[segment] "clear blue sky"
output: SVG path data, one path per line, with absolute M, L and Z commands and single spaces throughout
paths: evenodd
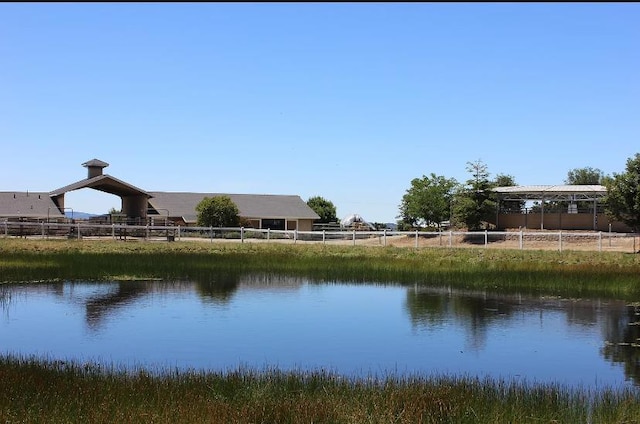
M 81 164 L 95 157 L 111 164 L 104 172 L 147 191 L 179 191 L 300 195 L 305 200 L 317 194 L 335 203 L 339 218 L 355 212 L 374 222 L 395 222 L 400 202 L 412 179 L 433 173 L 465 182 L 467 161 L 483 160 L 491 174 L 511 174 L 518 184 L 562 184 L 571 168 L 594 167 L 608 174 L 624 171 L 626 160 L 640 151 L 640 3 L 594 3 L 459 3 L 269 3 L 169 3 L 8 4 L 0 4 L 0 136 L 1 144 L 0 191 L 49 191 L 87 177 Z M 78 211 L 106 213 L 110 207 L 120 208 L 119 198 L 92 190 L 68 193 L 66 203 Z

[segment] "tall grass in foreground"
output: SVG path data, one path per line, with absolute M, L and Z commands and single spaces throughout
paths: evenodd
M 209 275 L 222 271 L 232 273 L 270 273 L 305 277 L 316 281 L 386 282 L 448 286 L 485 290 L 495 290 L 574 297 L 612 297 L 631 300 L 640 300 L 640 255 L 605 252 L 560 252 L 482 249 L 411 248 L 262 244 L 187 243 L 155 243 L 96 241 L 33 241 L 0 239 L 0 282 L 66 279 L 86 279 L 90 280 L 140 278 L 207 279 Z
M 631 423 L 640 421 L 640 392 L 632 389 L 606 389 L 593 393 L 585 390 L 564 388 L 556 385 L 528 385 L 488 379 L 441 377 L 346 379 L 326 371 L 304 372 L 281 372 L 274 369 L 259 372 L 241 369 L 217 373 L 167 371 L 151 373 L 143 369 L 132 372 L 101 368 L 97 365 L 53 361 L 31 358 L 0 357 L 0 422 L 67 422 L 240 423 L 537 423 L 541 422 L 582 423 Z

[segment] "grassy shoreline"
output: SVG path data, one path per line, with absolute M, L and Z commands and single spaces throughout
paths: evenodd
M 33 358 L 1 357 L 0 365 L 0 422 L 88 422 L 223 423 L 516 423 L 563 422 L 631 423 L 640 420 L 640 391 L 631 389 L 571 390 L 558 385 L 513 383 L 497 380 L 460 377 L 414 377 L 399 379 L 392 377 L 369 380 L 349 380 L 325 371 L 303 372 L 258 371 L 242 369 L 219 373 L 169 371 L 155 375 L 143 369 L 127 373 L 91 364 L 41 360 Z
M 67 279 L 108 280 L 189 278 L 204 279 L 213 272 L 246 273 L 270 273 L 311 278 L 315 281 L 386 282 L 456 287 L 469 289 L 492 290 L 571 297 L 604 297 L 635 301 L 640 299 L 640 254 L 567 251 L 563 252 L 475 249 L 316 246 L 271 244 L 166 243 L 101 241 L 36 241 L 0 239 L 0 283 Z

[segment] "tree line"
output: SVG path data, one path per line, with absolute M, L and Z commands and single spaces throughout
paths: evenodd
M 466 169 L 470 176 L 463 184 L 454 179 L 432 173 L 412 180 L 399 205 L 398 228 L 402 230 L 421 228 L 441 229 L 444 224 L 455 228 L 465 228 L 470 231 L 488 229 L 495 215 L 498 198 L 493 188 L 517 185 L 514 176 L 499 173 L 491 180 L 487 165 L 480 160 L 467 162 Z M 568 171 L 564 184 L 575 185 L 604 185 L 607 189 L 607 195 L 604 200 L 606 214 L 614 219 L 625 223 L 635 231 L 640 231 L 640 152 L 627 160 L 625 171 L 606 176 L 600 169 L 590 167 L 578 168 Z M 236 226 L 243 224 L 237 207 L 227 195 L 203 199 L 197 207 L 198 225 L 218 227 Z M 337 222 L 336 207 L 330 200 L 320 196 L 313 196 L 307 200 L 307 205 L 319 215 L 318 223 L 326 223 Z M 502 201 L 500 209 L 519 213 L 524 206 L 524 201 L 511 201 Z M 567 206 L 560 202 L 556 202 L 556 206 Z M 541 206 L 534 204 L 534 208 Z
M 405 193 L 399 206 L 399 229 L 429 228 L 440 229 L 445 222 L 455 228 L 465 228 L 471 231 L 475 230 L 488 229 L 495 215 L 498 199 L 497 194 L 492 190 L 497 187 L 512 186 L 517 185 L 512 175 L 497 174 L 494 179 L 490 179 L 487 165 L 480 160 L 468 163 L 466 169 L 471 177 L 462 184 L 454 179 L 432 173 L 412 180 L 410 186 Z M 640 152 L 627 160 L 625 171 L 606 176 L 600 169 L 588 167 L 569 170 L 564 183 L 570 185 L 602 185 L 606 187 L 607 194 L 604 200 L 605 212 L 614 219 L 625 223 L 635 231 L 640 231 Z M 524 207 L 524 201 L 506 201 L 501 203 L 502 210 L 518 212 Z M 567 206 L 560 202 L 556 202 L 558 206 Z

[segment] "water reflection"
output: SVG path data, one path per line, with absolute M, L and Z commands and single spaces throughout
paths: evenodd
M 606 317 L 604 328 L 605 345 L 602 349 L 602 353 L 606 359 L 614 363 L 618 363 L 624 366 L 625 375 L 633 379 L 636 384 L 640 385 L 640 306 L 636 305 L 631 305 L 624 309 L 611 311 Z
M 186 281 L 159 281 L 69 282 L 0 286 L 0 308 L 3 312 L 0 324 L 0 349 L 23 353 L 38 351 L 62 355 L 81 351 L 140 361 L 184 360 L 186 365 L 217 367 L 244 361 L 257 366 L 272 363 L 297 367 L 317 365 L 349 370 L 368 367 L 381 370 L 395 367 L 418 372 L 440 371 L 502 374 L 553 375 L 581 361 L 585 367 L 566 372 L 575 374 L 597 368 L 597 373 L 617 373 L 640 386 L 640 305 L 631 306 L 621 301 L 533 297 L 416 286 L 334 283 L 316 283 L 300 278 L 287 278 L 275 275 L 244 275 L 229 272 Z
M 412 325 L 419 327 L 428 327 L 440 324 L 449 320 L 453 320 L 467 330 L 468 338 L 468 345 L 471 350 L 478 351 L 484 347 L 487 335 L 486 331 L 488 326 L 493 322 L 500 319 L 508 319 L 512 313 L 512 305 L 497 298 L 488 296 L 484 293 L 464 293 L 445 288 L 415 288 L 407 291 L 407 300 L 406 305 L 411 317 Z
M 604 345 L 601 352 L 606 360 L 623 365 L 626 378 L 632 380 L 636 385 L 640 385 L 640 306 L 614 300 L 604 301 L 600 300 L 524 297 L 520 295 L 503 295 L 494 293 L 453 290 L 448 288 L 415 287 L 407 290 L 406 305 L 412 324 L 415 328 L 426 330 L 443 325 L 451 321 L 465 329 L 467 336 L 467 348 L 477 352 L 482 350 L 486 345 L 488 328 L 502 323 L 505 327 L 514 319 L 514 315 L 537 311 L 541 323 L 549 313 L 554 311 L 562 313 L 569 327 L 580 327 L 591 328 L 600 326 Z

